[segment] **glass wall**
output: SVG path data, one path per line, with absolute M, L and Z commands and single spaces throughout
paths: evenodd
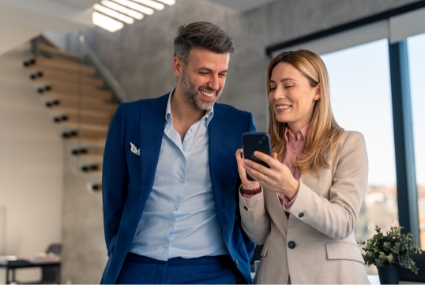
M 420 35 L 408 38 L 408 47 L 411 89 L 412 111 L 413 118 L 412 118 L 414 138 L 416 173 L 418 196 L 419 226 L 420 230 L 420 240 L 421 248 L 425 250 L 425 114 L 424 110 L 425 106 L 425 82 L 424 78 L 425 74 L 425 34 Z
M 393 126 L 389 66 L 388 41 L 384 39 L 327 54 L 321 56 L 327 66 L 330 78 L 331 99 L 332 107 L 335 117 L 340 126 L 349 131 L 359 131 L 365 136 L 369 161 L 369 169 L 368 186 L 365 198 L 356 226 L 355 233 L 357 241 L 369 239 L 374 233 L 375 226 L 378 225 L 384 231 L 388 230 L 390 226 L 398 224 L 397 191 L 396 183 Z M 367 268 L 368 273 L 375 273 L 375 267 Z

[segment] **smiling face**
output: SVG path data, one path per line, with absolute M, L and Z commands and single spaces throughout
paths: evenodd
M 181 93 L 184 100 L 190 107 L 196 110 L 210 110 L 222 92 L 225 84 L 225 80 L 229 61 L 229 53 L 221 54 L 202 49 L 195 48 L 190 51 L 189 57 L 186 64 L 176 57 L 174 60 L 174 71 L 178 78 L 177 88 Z
M 320 98 L 320 85 L 312 87 L 307 77 L 303 75 L 300 71 L 290 64 L 285 62 L 281 62 L 274 67 L 271 74 L 269 86 L 270 88 L 270 92 L 268 96 L 269 102 L 274 112 L 277 121 L 281 123 L 286 123 L 290 129 L 294 134 L 298 133 L 301 128 L 310 123 L 316 101 Z

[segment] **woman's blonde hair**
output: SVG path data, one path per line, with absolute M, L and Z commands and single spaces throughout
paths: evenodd
M 270 94 L 270 80 L 272 72 L 275 66 L 280 63 L 286 63 L 290 64 L 302 73 L 306 77 L 313 88 L 319 86 L 321 97 L 315 103 L 311 120 L 303 153 L 297 160 L 294 165 L 299 171 L 303 173 L 313 169 L 317 175 L 320 175 L 320 167 L 330 167 L 328 160 L 334 151 L 343 131 L 334 118 L 331 108 L 328 74 L 325 64 L 319 56 L 312 52 L 307 50 L 299 50 L 297 51 L 289 51 L 283 52 L 274 57 L 268 65 L 267 74 L 267 94 Z M 274 113 L 273 106 L 269 105 L 269 133 L 271 137 L 272 150 L 278 154 L 278 157 L 283 157 L 286 149 L 286 139 L 284 135 L 288 124 L 278 122 Z

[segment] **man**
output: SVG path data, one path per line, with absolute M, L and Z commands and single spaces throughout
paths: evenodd
M 241 133 L 255 130 L 252 115 L 226 105 L 215 103 L 223 89 L 228 68 L 229 56 L 234 50 L 231 38 L 217 26 L 206 22 L 197 22 L 179 28 L 174 42 L 175 48 L 173 70 L 178 80 L 174 90 L 162 97 L 121 104 L 116 111 L 109 127 L 104 157 L 102 188 L 105 236 L 109 258 L 101 283 L 152 283 L 233 283 L 238 282 L 251 283 L 249 264 L 254 248 L 241 227 L 237 199 L 237 190 L 240 183 L 234 152 L 241 146 Z

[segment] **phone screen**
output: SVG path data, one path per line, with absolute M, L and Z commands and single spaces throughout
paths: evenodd
M 270 167 L 265 162 L 261 160 L 254 156 L 254 151 L 258 151 L 262 152 L 271 156 L 271 152 L 270 137 L 268 133 L 264 132 L 252 132 L 248 133 L 244 133 L 242 137 L 243 141 L 243 151 L 245 159 L 249 159 L 268 167 Z M 247 174 L 247 179 L 251 181 L 255 180 Z

